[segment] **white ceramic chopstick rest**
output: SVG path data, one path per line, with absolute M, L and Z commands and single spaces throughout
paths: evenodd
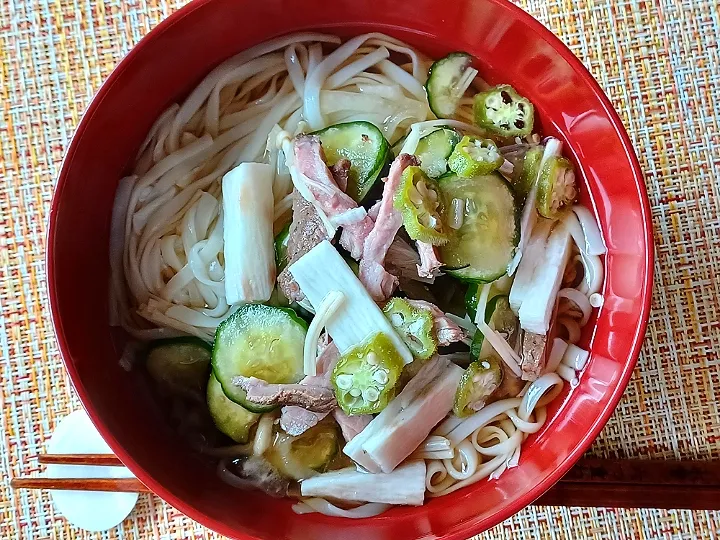
M 113 528 L 124 520 L 133 509 L 138 499 L 138 493 L 128 493 L 49 490 L 56 508 L 72 525 L 90 531 L 102 531 Z M 57 426 L 49 442 L 47 450 L 48 454 L 109 454 L 113 453 L 94 426 L 84 410 L 78 410 L 63 418 Z M 47 466 L 46 476 L 50 478 L 133 478 L 133 474 L 125 467 L 106 466 L 62 465 L 51 464 Z

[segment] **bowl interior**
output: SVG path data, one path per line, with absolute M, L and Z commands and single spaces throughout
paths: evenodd
M 395 1 L 336 0 L 332 5 L 321 0 L 283 1 L 198 0 L 166 20 L 132 51 L 102 88 L 84 116 L 65 159 L 52 208 L 48 260 L 51 301 L 58 339 L 70 376 L 88 412 L 114 451 L 152 490 L 197 521 L 233 537 L 333 539 L 348 537 L 387 539 L 448 537 L 464 538 L 493 525 L 533 501 L 568 469 L 601 429 L 625 387 L 636 358 L 647 319 L 652 254 L 648 207 L 638 166 L 628 140 L 610 104 L 577 59 L 541 25 L 514 6 L 501 0 L 420 1 L 409 7 Z M 121 370 L 108 321 L 108 244 L 111 208 L 115 189 L 155 118 L 171 103 L 184 97 L 214 65 L 236 52 L 274 36 L 303 29 L 323 30 L 344 36 L 378 30 L 404 40 L 436 57 L 453 50 L 466 50 L 476 56 L 481 74 L 491 82 L 508 82 L 532 99 L 539 113 L 542 131 L 566 140 L 566 152 L 574 158 L 582 178 L 582 201 L 596 211 L 609 251 L 606 260 L 605 303 L 595 324 L 589 324 L 582 344 L 592 349 L 591 360 L 577 387 L 555 402 L 548 424 L 523 447 L 521 466 L 506 472 L 498 481 L 483 482 L 416 508 L 399 508 L 369 520 L 345 521 L 316 515 L 298 516 L 291 511 L 290 503 L 230 488 L 216 479 L 213 469 L 182 446 L 159 414 L 138 375 Z

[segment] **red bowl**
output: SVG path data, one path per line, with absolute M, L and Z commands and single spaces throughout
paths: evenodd
M 578 59 L 542 25 L 506 0 L 421 0 L 411 5 L 389 0 L 284 1 L 196 0 L 164 21 L 135 47 L 105 82 L 84 115 L 65 158 L 51 209 L 47 263 L 53 319 L 64 362 L 83 404 L 109 445 L 138 478 L 158 495 L 195 520 L 223 534 L 236 538 L 307 539 L 371 538 L 381 540 L 419 538 L 465 538 L 497 524 L 535 500 L 569 469 L 602 429 L 624 391 L 638 355 L 647 322 L 651 292 L 653 257 L 650 214 L 641 171 L 627 134 L 608 99 Z M 509 82 L 534 101 L 544 133 L 559 136 L 580 168 L 584 202 L 595 209 L 607 246 L 604 308 L 583 339 L 593 354 L 578 386 L 555 403 L 546 427 L 524 446 L 520 466 L 504 473 L 498 481 L 482 482 L 415 508 L 396 508 L 376 518 L 353 521 L 315 515 L 295 516 L 288 501 L 236 490 L 218 481 L 212 468 L 184 448 L 158 415 L 137 375 L 121 370 L 108 323 L 108 247 L 111 210 L 115 188 L 155 118 L 170 104 L 186 95 L 211 68 L 234 53 L 269 38 L 291 31 L 321 29 L 346 36 L 377 29 L 409 42 L 435 57 L 454 50 L 465 50 L 477 56 L 482 75 L 492 82 Z

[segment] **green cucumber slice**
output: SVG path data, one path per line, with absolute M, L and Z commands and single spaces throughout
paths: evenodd
M 325 472 L 330 464 L 338 453 L 340 440 L 336 424 L 328 419 L 323 421 L 296 437 L 281 433 L 277 435 L 271 448 L 266 452 L 265 457 L 278 471 L 281 475 L 296 480 L 302 480 L 320 472 Z
M 449 274 L 464 281 L 488 283 L 497 279 L 506 273 L 508 264 L 512 258 L 519 240 L 518 209 L 511 189 L 508 183 L 497 174 L 491 174 L 467 179 L 446 175 L 438 184 L 446 214 L 458 206 L 453 204 L 454 199 L 461 200 L 462 222 L 457 230 L 451 230 L 448 243 L 440 247 L 441 259 L 446 266 L 445 271 Z M 443 222 L 452 223 L 451 216 L 446 215 Z
M 426 91 L 429 105 L 433 113 L 439 118 L 448 118 L 454 115 L 460 100 L 464 94 L 467 87 L 466 72 L 471 66 L 473 58 L 470 54 L 463 52 L 454 52 L 435 62 L 430 68 L 426 85 Z
M 195 394 L 201 397 L 204 391 L 210 364 L 212 347 L 206 342 L 194 337 L 181 337 L 169 339 L 159 340 L 152 343 L 146 359 L 146 369 L 154 381 L 169 393 L 183 395 Z
M 369 122 L 361 121 L 336 124 L 314 133 L 319 136 L 325 155 L 328 166 L 332 166 L 341 159 L 345 158 L 350 161 L 349 179 L 346 192 L 357 202 L 361 202 L 370 190 L 378 178 L 382 169 L 388 161 L 390 152 L 390 145 L 378 128 Z
M 207 385 L 207 404 L 214 423 L 218 430 L 237 442 L 242 444 L 248 441 L 251 428 L 258 420 L 260 415 L 250 411 L 228 399 L 224 393 L 222 386 L 212 373 Z
M 437 178 L 448 172 L 448 159 L 457 144 L 461 138 L 458 132 L 450 128 L 442 128 L 431 133 L 420 139 L 415 154 L 419 158 L 421 163 L 420 167 L 426 174 L 432 178 Z
M 260 406 L 246 400 L 246 392 L 232 383 L 233 377 L 240 375 L 248 377 L 254 376 L 270 383 L 297 383 L 303 376 L 303 351 L 307 325 L 292 309 L 256 304 L 247 304 L 242 306 L 219 326 L 217 330 L 212 355 L 212 365 L 213 373 L 220 383 L 226 396 L 234 402 L 253 412 L 266 412 L 277 407 L 273 406 Z

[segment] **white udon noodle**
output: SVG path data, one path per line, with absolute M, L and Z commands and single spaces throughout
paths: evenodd
M 428 107 L 423 86 L 430 63 L 427 58 L 404 43 L 383 34 L 369 33 L 343 42 L 336 36 L 316 33 L 300 33 L 277 38 L 244 51 L 217 66 L 181 104 L 173 104 L 156 120 L 139 150 L 132 175 L 121 180 L 114 205 L 111 241 L 111 320 L 138 339 L 154 339 L 187 333 L 210 341 L 217 326 L 233 311 L 225 299 L 224 280 L 222 196 L 220 182 L 223 175 L 241 162 L 258 161 L 270 162 L 276 172 L 273 182 L 277 226 L 288 219 L 291 202 L 292 181 L 278 150 L 266 142 L 280 128 L 294 134 L 346 121 L 363 120 L 374 123 L 392 144 L 405 134 L 412 124 L 434 118 Z M 469 118 L 471 103 L 466 100 L 457 118 Z M 407 63 L 395 62 L 406 57 Z
M 522 398 L 511 398 L 498 401 L 488 405 L 473 415 L 462 419 L 451 415 L 433 431 L 431 437 L 435 446 L 449 446 L 453 457 L 427 457 L 426 488 L 428 497 L 436 497 L 448 494 L 486 478 L 496 479 L 506 469 L 518 466 L 522 444 L 527 437 L 541 429 L 547 418 L 546 405 L 558 396 L 563 388 L 563 380 L 555 373 L 546 373 L 528 386 Z

